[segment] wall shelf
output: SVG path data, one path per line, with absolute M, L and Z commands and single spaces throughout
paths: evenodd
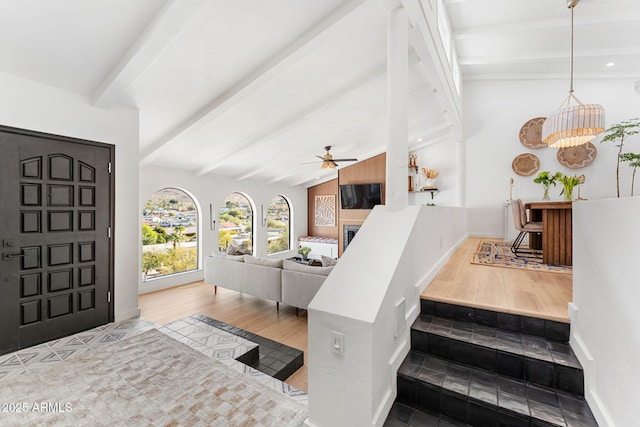
M 436 188 L 429 188 L 427 189 L 423 189 L 416 191 L 412 191 L 409 193 L 429 193 L 431 194 L 431 198 L 433 201 L 435 193 L 438 193 L 440 189 Z

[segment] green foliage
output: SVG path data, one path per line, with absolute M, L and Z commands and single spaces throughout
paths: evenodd
M 152 229 L 157 233 L 156 242 L 157 244 L 166 243 L 168 240 L 168 235 L 166 231 L 167 230 L 162 227 L 157 226 Z
M 602 138 L 601 142 L 617 142 L 616 146 L 621 147 L 624 143 L 626 137 L 640 133 L 640 118 L 636 118 L 616 124 L 615 124 L 610 127 L 604 132 L 605 136 Z
M 298 253 L 299 254 L 305 257 L 311 252 L 311 248 L 307 246 L 300 246 L 297 251 Z
M 239 209 L 235 208 L 237 209 L 232 209 L 227 212 L 227 215 L 229 215 L 236 218 L 243 219 L 244 217 L 244 216 L 243 212 Z
M 143 223 L 142 228 L 142 242 L 143 246 L 155 244 L 157 241 L 158 233 L 153 230 L 149 225 Z
M 563 175 L 561 172 L 557 172 L 554 174 L 552 174 L 548 171 L 542 171 L 532 180 L 536 183 L 540 183 L 546 186 L 552 185 L 556 186 L 556 181 L 560 180 Z
M 231 230 L 225 229 L 220 229 L 219 232 L 219 247 L 222 248 L 227 248 L 231 243 L 233 239 L 232 240 L 232 235 L 234 234 Z
M 187 240 L 187 238 L 183 233 L 186 227 L 182 226 L 176 226 L 173 233 L 171 233 L 168 237 L 168 241 L 171 241 L 173 244 L 173 248 L 180 247 L 181 243 Z
M 634 196 L 634 188 L 636 171 L 639 166 L 640 168 L 640 154 L 632 153 L 625 153 L 618 155 L 621 161 L 629 163 L 629 166 L 633 168 L 631 188 L 631 196 Z
M 562 175 L 559 180 L 563 185 L 563 189 L 559 195 L 565 194 L 565 198 L 568 200 L 572 200 L 572 193 L 575 186 L 581 184 L 581 179 L 577 176 Z
M 268 244 L 267 253 L 270 254 L 281 252 L 289 250 L 289 232 L 288 227 L 285 227 L 282 232 L 281 237 L 278 239 L 269 241 Z
M 616 181 L 617 197 L 621 197 L 620 196 L 619 172 L 623 146 L 627 137 L 640 133 L 640 118 L 636 118 L 613 125 L 605 131 L 605 135 L 601 141 L 602 142 L 614 142 L 618 148 L 617 164 L 616 169 Z
M 148 277 L 154 277 L 193 270 L 197 268 L 197 263 L 196 248 L 179 248 L 171 248 L 161 252 L 147 251 L 143 252 L 143 270 Z
M 148 274 L 152 270 L 158 269 L 162 264 L 162 254 L 151 251 L 145 251 L 142 255 L 142 268 L 145 274 Z

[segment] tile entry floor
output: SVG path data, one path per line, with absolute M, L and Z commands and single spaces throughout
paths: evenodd
M 246 374 L 252 378 L 305 404 L 308 402 L 307 394 L 279 380 L 235 360 L 241 354 L 255 347 L 257 345 L 243 338 L 218 329 L 200 320 L 195 315 L 161 326 L 142 318 L 137 318 L 109 324 L 73 335 L 0 356 L 0 383 L 16 376 L 44 366 L 48 366 L 86 352 L 130 337 L 151 329 L 156 329 L 235 370 Z

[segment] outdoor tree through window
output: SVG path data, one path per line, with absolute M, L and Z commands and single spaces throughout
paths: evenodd
M 251 254 L 253 251 L 253 211 L 252 206 L 248 198 L 240 193 L 232 193 L 225 198 L 219 209 L 219 250 L 225 252 L 233 254 Z
M 271 202 L 268 208 L 267 221 L 268 246 L 267 251 L 270 254 L 286 251 L 290 249 L 290 207 L 288 201 L 282 196 L 276 196 Z
M 143 247 L 142 262 L 143 275 L 144 280 L 197 269 L 197 240 L 198 218 L 197 208 L 192 198 L 182 190 L 171 188 L 165 188 L 153 194 L 147 201 L 143 212 L 142 231 L 142 243 Z

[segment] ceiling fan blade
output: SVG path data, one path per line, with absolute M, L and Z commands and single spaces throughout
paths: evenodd
M 316 155 L 316 157 L 323 161 L 325 161 L 325 158 L 322 156 Z
M 336 161 L 358 161 L 357 158 L 346 158 L 342 159 L 333 159 L 334 163 Z
M 299 163 L 302 165 L 310 164 L 314 164 L 323 163 L 324 161 L 325 160 L 321 160 L 319 161 L 315 161 L 307 162 Z

